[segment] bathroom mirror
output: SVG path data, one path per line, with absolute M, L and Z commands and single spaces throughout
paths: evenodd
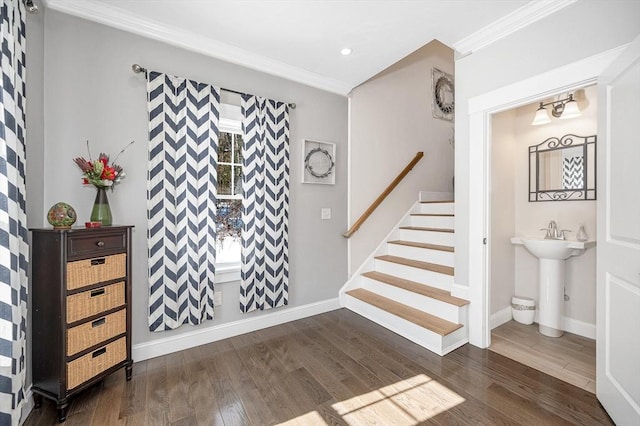
M 596 200 L 596 171 L 595 167 L 596 155 L 596 135 L 583 137 L 571 134 L 560 137 L 552 137 L 539 144 L 529 147 L 529 201 L 559 201 Z

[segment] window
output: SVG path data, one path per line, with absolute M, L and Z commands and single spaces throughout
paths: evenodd
M 226 119 L 221 119 L 219 136 L 217 178 L 217 205 L 216 228 L 217 233 L 216 246 L 216 265 L 225 269 L 235 269 L 239 268 L 241 253 L 242 205 L 242 134 L 240 128 L 240 121 Z

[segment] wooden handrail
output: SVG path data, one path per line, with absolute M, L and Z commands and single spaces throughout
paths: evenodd
M 373 212 L 394 189 L 421 159 L 425 153 L 419 151 L 412 160 L 387 187 L 351 227 L 348 231 L 343 234 L 343 237 L 348 238 L 354 234 Z

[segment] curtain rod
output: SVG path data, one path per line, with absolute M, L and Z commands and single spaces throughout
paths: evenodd
M 148 70 L 138 64 L 133 64 L 131 68 L 133 72 L 137 74 L 142 73 L 146 74 Z M 224 91 L 240 95 L 244 95 L 245 93 L 230 89 L 223 88 L 219 88 Z M 295 109 L 297 104 L 293 103 L 288 103 L 286 104 L 290 107 L 288 108 Z

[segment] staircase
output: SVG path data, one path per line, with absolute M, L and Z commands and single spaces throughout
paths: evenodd
M 450 201 L 423 201 L 417 203 L 385 241 L 341 292 L 343 306 L 440 355 L 450 352 L 468 341 L 467 312 L 469 302 L 451 295 L 454 270 L 454 203 Z

